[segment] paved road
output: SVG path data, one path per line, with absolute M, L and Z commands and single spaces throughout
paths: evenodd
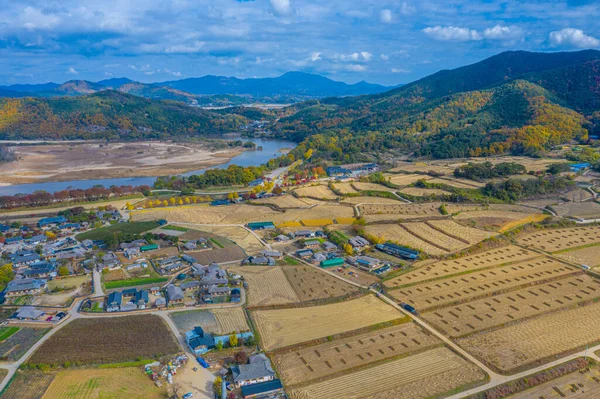
M 96 267 L 94 267 L 93 270 L 92 275 L 94 291 L 93 294 L 94 297 L 100 296 L 104 296 L 104 292 L 102 286 L 101 278 L 101 274 L 100 273 Z

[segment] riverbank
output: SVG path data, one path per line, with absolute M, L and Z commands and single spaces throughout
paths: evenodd
M 207 144 L 195 143 L 143 142 L 113 143 L 62 142 L 62 143 L 13 147 L 18 160 L 0 165 L 0 185 L 4 186 L 8 185 L 50 182 L 60 182 L 72 180 L 87 180 L 138 177 L 149 177 L 180 174 L 226 163 L 243 152 L 243 148 L 230 148 L 223 150 L 213 150 Z

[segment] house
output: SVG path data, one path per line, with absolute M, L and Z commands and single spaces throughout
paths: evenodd
M 21 279 L 16 279 L 9 282 L 5 289 L 5 297 L 15 296 L 30 295 L 39 293 L 42 290 L 46 288 L 46 280 L 41 279 L 27 278 Z
M 275 241 L 280 242 L 286 242 L 290 240 L 290 238 L 288 236 L 281 234 L 275 237 Z
M 113 312 L 120 311 L 123 297 L 121 292 L 116 291 L 111 293 L 108 296 L 106 308 L 107 313 L 108 312 Z
M 123 298 L 132 298 L 136 296 L 137 290 L 136 288 L 129 288 L 123 290 L 122 293 Z
M 197 248 L 197 242 L 195 241 L 188 241 L 182 245 L 187 250 L 193 250 Z
M 194 258 L 186 254 L 185 254 L 181 256 L 181 259 L 186 262 L 190 264 L 193 264 L 197 261 Z
M 120 262 L 117 256 L 112 252 L 108 252 L 103 256 L 102 261 L 103 268 L 104 267 L 108 267 L 110 269 L 115 268 L 120 266 Z
M 314 235 L 314 233 L 312 231 L 308 230 L 299 230 L 294 233 L 295 238 L 296 237 L 313 237 Z
M 184 292 L 186 291 L 190 291 L 195 289 L 199 289 L 201 286 L 201 285 L 200 281 L 189 281 L 191 282 L 186 282 L 181 284 L 180 287 Z
M 399 246 L 395 244 L 388 243 L 384 244 L 378 244 L 374 247 L 381 251 L 397 257 L 408 259 L 417 259 L 419 256 L 419 252 L 408 248 Z
M 58 217 L 53 217 L 43 218 L 38 221 L 38 225 L 40 228 L 52 225 L 62 224 L 67 222 L 67 219 L 63 216 L 56 216 Z
M 275 229 L 275 226 L 273 222 L 251 222 L 247 224 L 247 227 L 252 230 L 254 230 Z
M 329 259 L 321 261 L 320 264 L 321 267 L 324 268 L 336 267 L 343 266 L 345 262 L 343 258 L 332 258 L 334 259 Z
M 362 270 L 370 271 L 380 266 L 381 262 L 380 260 L 372 257 L 364 256 L 359 256 L 355 257 L 349 257 L 348 262 Z
M 135 305 L 136 303 L 138 309 L 142 309 L 140 310 L 146 309 L 147 305 L 149 302 L 149 295 L 148 290 L 143 289 L 138 291 L 137 292 L 135 296 Z
M 312 258 L 312 262 L 313 261 L 317 263 L 318 263 L 327 259 L 327 258 L 324 254 L 320 253 L 315 253 Z
M 271 266 L 275 265 L 275 261 L 274 259 L 270 257 L 260 256 L 252 257 L 252 256 L 247 259 L 247 263 L 254 265 L 267 265 Z
M 232 367 L 231 369 L 234 383 L 237 388 L 241 387 L 265 382 L 274 380 L 275 376 L 275 373 L 268 358 L 263 354 L 259 354 L 250 357 L 249 363 Z
M 348 243 L 354 248 L 359 249 L 370 245 L 370 242 L 364 238 L 359 236 L 349 238 Z
M 321 244 L 319 240 L 308 240 L 304 242 L 304 247 L 310 249 L 315 249 L 319 248 Z
M 19 309 L 14 317 L 20 320 L 37 320 L 41 318 L 41 317 L 45 315 L 45 312 L 34 307 L 28 306 L 24 306 Z
M 45 261 L 39 261 L 34 263 L 33 263 L 26 269 L 21 271 L 20 274 L 27 278 L 52 278 L 56 277 L 57 266 L 55 262 Z
M 329 241 L 326 241 L 322 244 L 325 251 L 337 251 L 338 249 L 338 247 L 336 245 Z
M 185 337 L 186 343 L 192 352 L 197 356 L 206 353 L 210 350 L 215 348 L 215 343 L 214 339 L 211 334 L 205 333 L 201 327 L 197 326 L 191 330 L 185 333 Z
M 47 241 L 47 236 L 43 234 L 39 234 L 39 235 L 32 236 L 32 237 L 26 240 L 26 242 L 27 244 L 36 245 L 43 243 Z
M 208 290 L 208 294 L 212 297 L 216 297 L 220 296 L 229 295 L 231 292 L 231 288 L 227 287 L 221 287 L 212 285 Z
M 184 268 L 184 264 L 181 262 L 177 262 L 175 263 L 169 264 L 163 267 L 162 270 L 165 273 L 170 274 L 175 272 L 183 268 Z
M 313 256 L 313 251 L 309 249 L 304 249 L 302 250 L 296 251 L 295 255 L 301 258 L 306 259 L 307 259 Z
M 166 294 L 166 298 L 167 300 L 169 305 L 182 303 L 184 299 L 184 295 L 182 289 L 179 287 L 172 284 L 167 285 Z
M 277 397 L 273 395 L 283 392 L 283 387 L 279 379 L 273 380 L 261 383 L 243 386 L 241 387 L 242 393 L 242 397 L 245 399 L 263 399 Z
M 231 302 L 240 302 L 241 300 L 241 290 L 238 288 L 234 288 L 232 289 L 231 290 Z
M 126 248 L 124 251 L 124 256 L 131 260 L 132 259 L 139 257 L 141 254 L 140 248 L 136 247 L 131 247 L 133 248 Z
M 262 253 L 263 256 L 277 259 L 282 257 L 283 255 L 280 251 L 270 250 L 263 250 Z
M 41 260 L 41 258 L 39 254 L 33 251 L 20 250 L 10 255 L 11 264 L 12 263 L 14 267 L 18 267 L 28 265 Z
M 154 304 L 156 308 L 165 308 L 167 303 L 165 298 L 158 298 L 155 300 L 155 304 Z
M 20 236 L 17 236 L 9 237 L 5 239 L 5 243 L 6 245 L 15 244 L 22 241 L 23 239 L 23 237 L 19 235 Z

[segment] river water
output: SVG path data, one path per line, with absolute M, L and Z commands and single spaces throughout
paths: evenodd
M 147 185 L 152 186 L 157 177 L 130 177 L 128 178 L 98 179 L 84 180 L 75 180 L 12 185 L 0 187 L 0 196 L 6 195 L 29 194 L 39 190 L 44 190 L 50 193 L 70 188 L 73 189 L 84 189 L 99 185 L 106 187 L 128 185 L 134 186 Z M 267 163 L 270 159 L 281 156 L 280 150 L 294 148 L 297 144 L 290 141 L 271 139 L 254 138 L 252 139 L 242 139 L 254 142 L 257 146 L 263 146 L 263 151 L 244 151 L 244 152 L 225 163 L 207 168 L 191 171 L 184 174 L 185 176 L 202 174 L 208 169 L 221 169 L 226 168 L 230 165 L 247 166 L 257 166 Z

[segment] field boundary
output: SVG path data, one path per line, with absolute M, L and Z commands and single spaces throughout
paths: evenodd
M 341 296 L 329 298 L 322 298 L 305 301 L 283 304 L 264 305 L 254 306 L 248 306 L 248 309 L 253 311 L 266 310 L 293 309 L 291 308 L 302 308 L 326 305 L 342 302 L 349 300 L 357 299 L 370 294 L 369 290 L 363 289 L 359 289 L 352 293 Z
M 424 237 L 423 237 L 419 234 L 414 232 L 402 223 L 398 223 L 401 229 L 402 229 L 408 233 L 408 234 L 412 235 L 418 239 L 441 250 L 449 253 L 453 252 L 451 250 L 440 245 Z
M 463 238 L 455 235 L 451 233 L 445 231 L 429 222 L 430 219 L 424 221 L 425 224 L 429 227 L 445 235 L 455 239 L 464 243 L 470 246 L 471 244 L 470 242 Z

